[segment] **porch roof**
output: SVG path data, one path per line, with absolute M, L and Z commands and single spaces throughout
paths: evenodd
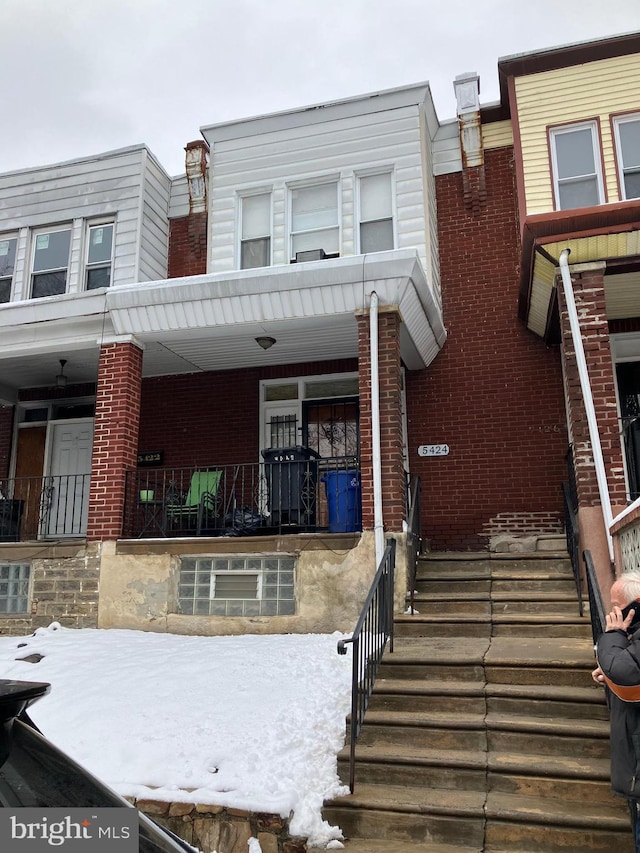
M 4 388 L 0 387 L 0 399 L 13 400 L 17 389 L 52 382 L 60 358 L 66 358 L 69 383 L 96 381 L 98 345 L 112 339 L 133 339 L 145 348 L 143 375 L 151 376 L 353 357 L 357 356 L 357 313 L 368 308 L 370 293 L 377 292 L 381 307 L 397 305 L 401 314 L 401 355 L 409 370 L 428 366 L 443 346 L 446 335 L 439 306 L 428 284 L 416 250 L 392 251 L 283 266 L 149 282 L 4 306 L 0 313 L 0 372 Z M 276 339 L 276 345 L 265 351 L 259 348 L 254 339 L 265 334 Z

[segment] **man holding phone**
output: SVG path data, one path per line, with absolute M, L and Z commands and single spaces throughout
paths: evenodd
M 625 572 L 611 587 L 611 611 L 606 617 L 605 631 L 598 640 L 596 651 L 598 666 L 592 673 L 593 680 L 606 687 L 610 718 L 611 781 L 614 792 L 626 798 L 630 809 L 636 853 L 640 853 L 640 602 L 640 571 Z

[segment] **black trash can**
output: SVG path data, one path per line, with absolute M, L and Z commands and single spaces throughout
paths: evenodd
M 319 454 L 312 449 L 300 446 L 264 449 L 262 453 L 265 463 L 265 472 L 268 490 L 268 504 L 271 523 L 275 526 L 284 526 L 309 527 L 315 525 L 316 511 L 316 489 Z
M 0 542 L 15 542 L 20 540 L 20 527 L 23 510 L 24 501 L 13 499 L 0 499 Z

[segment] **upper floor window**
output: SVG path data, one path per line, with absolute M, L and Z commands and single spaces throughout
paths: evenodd
M 597 126 L 595 122 L 586 122 L 580 124 L 563 126 L 550 130 L 550 137 L 556 208 L 561 210 L 593 206 L 603 203 L 604 198 L 603 184 L 598 139 Z
M 271 196 L 269 192 L 241 197 L 241 215 L 240 268 L 245 269 L 257 268 L 267 266 L 271 264 Z
M 394 235 L 391 172 L 362 176 L 359 180 L 359 199 L 360 221 L 359 241 L 361 253 L 376 252 L 394 248 Z
M 37 298 L 65 293 L 69 263 L 71 232 L 70 228 L 35 233 L 34 238 L 31 297 Z
M 338 185 L 336 181 L 293 188 L 291 192 L 291 258 L 295 260 L 297 252 L 322 249 L 328 255 L 339 254 Z
M 87 251 L 85 273 L 87 290 L 110 286 L 111 276 L 113 241 L 114 223 L 101 224 L 89 225 L 87 231 Z
M 15 261 L 17 239 L 14 237 L 0 237 L 0 303 L 9 302 L 11 297 L 11 290 Z
M 628 116 L 619 117 L 614 120 L 615 135 L 622 196 L 625 199 L 631 199 L 640 198 L 640 113 Z

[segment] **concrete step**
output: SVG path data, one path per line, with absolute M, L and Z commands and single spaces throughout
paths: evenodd
M 529 796 L 559 798 L 597 803 L 612 796 L 609 778 L 609 760 L 578 755 L 554 755 L 542 756 L 531 753 L 486 752 L 482 750 L 456 750 L 405 746 L 395 747 L 388 744 L 362 745 L 358 743 L 356 750 L 356 767 L 357 789 L 362 784 L 390 785 L 461 790 L 486 790 L 488 782 L 489 789 Z M 338 755 L 338 771 L 343 782 L 347 784 L 349 773 L 349 751 L 347 747 Z
M 477 614 L 453 613 L 431 615 L 423 612 L 422 604 L 417 603 L 413 614 L 408 613 L 396 617 L 394 623 L 395 637 L 472 637 L 513 636 L 536 638 L 571 638 L 588 640 L 591 636 L 591 627 L 587 617 L 581 617 L 576 614 L 551 613 L 494 613 L 491 618 Z
M 569 719 L 609 720 L 603 690 L 594 684 L 584 688 L 542 685 L 485 684 L 481 682 L 397 679 L 378 678 L 369 705 L 369 711 L 445 711 L 459 713 L 475 713 L 483 702 L 485 710 L 493 713 L 511 715 L 521 714 L 537 717 L 565 717 Z
M 482 853 L 482 848 L 475 846 L 471 847 L 427 842 L 421 843 L 385 840 L 379 841 L 367 838 L 351 838 L 343 843 L 346 853 Z M 321 853 L 319 848 L 307 847 L 308 853 Z
M 629 822 L 623 802 L 600 803 L 595 809 L 593 802 L 571 801 L 569 809 L 563 799 L 531 797 L 495 791 L 487 793 L 457 790 L 361 784 L 352 795 L 334 800 L 324 808 L 327 819 L 340 825 L 347 839 L 352 836 L 418 842 L 456 843 L 470 846 L 477 845 L 483 850 L 537 851 L 541 853 L 564 853 L 568 851 L 631 852 Z

